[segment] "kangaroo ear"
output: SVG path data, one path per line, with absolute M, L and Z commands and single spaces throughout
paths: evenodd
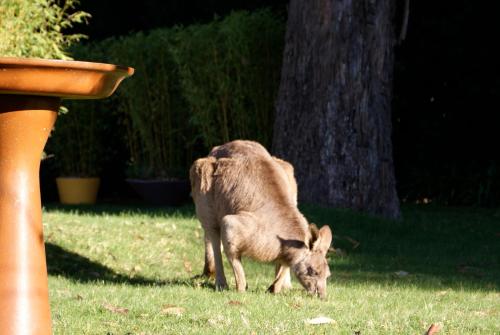
M 319 230 L 315 224 L 314 223 L 310 223 L 312 224 L 309 224 L 309 230 L 311 234 L 311 237 L 309 242 L 309 246 L 312 250 L 312 247 L 314 243 L 319 237 Z
M 318 252 L 319 252 L 325 255 L 330 247 L 332 240 L 332 233 L 331 229 L 327 226 L 323 226 L 318 232 L 318 238 L 313 242 L 312 246 L 312 250 Z

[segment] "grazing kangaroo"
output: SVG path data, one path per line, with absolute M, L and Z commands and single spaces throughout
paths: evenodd
M 233 141 L 223 145 L 214 147 L 210 152 L 209 157 L 222 158 L 232 158 L 242 157 L 261 156 L 274 159 L 279 164 L 286 174 L 288 179 L 289 195 L 296 206 L 297 204 L 297 185 L 294 176 L 294 171 L 293 166 L 289 163 L 276 157 L 272 157 L 262 145 L 254 141 L 240 140 Z M 209 277 L 215 277 L 215 266 L 212 247 L 209 239 L 205 236 L 205 263 L 202 275 Z M 281 276 L 283 285 L 272 287 L 273 291 L 277 293 L 282 288 L 286 289 L 291 288 L 290 268 L 278 263 L 276 265 L 276 274 L 283 272 Z
M 220 244 L 221 240 L 235 276 L 238 291 L 246 291 L 246 281 L 241 261 L 242 255 L 266 262 L 274 261 L 280 266 L 275 279 L 269 290 L 276 293 L 280 291 L 286 283 L 290 267 L 308 293 L 318 294 L 322 298 L 326 297 L 326 281 L 330 274 L 326 256 L 332 240 L 332 233 L 327 225 L 318 230 L 314 225 L 309 225 L 296 206 L 296 185 L 291 165 L 270 155 L 259 143 L 247 141 L 233 141 L 213 149 L 208 157 L 199 159 L 193 163 L 190 172 L 192 194 L 196 207 L 196 213 L 205 231 L 206 247 L 206 270 L 210 271 L 211 261 L 215 270 L 216 288 L 220 290 L 227 288 L 227 284 L 223 269 Z

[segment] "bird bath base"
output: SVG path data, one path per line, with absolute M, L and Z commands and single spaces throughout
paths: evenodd
M 0 95 L 0 318 L 0 334 L 51 334 L 50 315 L 48 304 L 48 288 L 41 214 L 41 207 L 39 187 L 39 165 L 43 149 L 56 119 L 60 98 L 12 95 Z
M 0 335 L 47 335 L 52 333 L 49 303 L 47 272 L 43 234 L 39 180 L 39 168 L 43 149 L 55 122 L 60 104 L 61 98 L 81 99 L 102 98 L 111 95 L 122 79 L 133 74 L 133 69 L 109 64 L 47 60 L 7 58 L 0 58 Z

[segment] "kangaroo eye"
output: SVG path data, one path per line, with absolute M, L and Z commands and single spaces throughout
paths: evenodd
M 317 274 L 317 272 L 310 266 L 308 266 L 307 269 L 307 275 L 309 276 L 313 276 Z

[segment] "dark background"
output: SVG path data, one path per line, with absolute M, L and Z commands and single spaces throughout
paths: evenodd
M 408 30 L 405 41 L 396 47 L 396 59 L 394 79 L 393 126 L 394 157 L 399 196 L 404 201 L 421 201 L 426 198 L 441 204 L 462 205 L 498 206 L 500 202 L 500 153 L 499 147 L 500 113 L 496 97 L 500 87 L 497 45 L 500 31 L 496 18 L 499 6 L 491 3 L 464 1 L 411 1 Z M 148 0 L 138 2 L 82 0 L 79 7 L 92 15 L 89 26 L 78 26 L 78 31 L 88 35 L 91 41 L 153 28 L 208 22 L 216 16 L 223 16 L 234 10 L 251 10 L 263 7 L 270 7 L 279 15 L 286 17 L 287 1 L 260 0 L 256 1 Z M 404 1 L 399 1 L 395 21 L 395 29 L 398 34 L 402 20 L 400 4 Z M 113 196 L 105 184 L 100 196 Z M 121 196 L 131 195 L 121 190 Z
M 394 134 L 393 138 L 396 173 L 400 197 L 418 198 L 429 197 L 443 203 L 491 206 L 500 202 L 500 159 L 499 142 L 500 118 L 497 97 L 500 86 L 498 61 L 499 55 L 496 46 L 500 30 L 494 16 L 498 11 L 498 5 L 466 1 L 412 1 L 407 39 L 396 50 L 393 114 Z

